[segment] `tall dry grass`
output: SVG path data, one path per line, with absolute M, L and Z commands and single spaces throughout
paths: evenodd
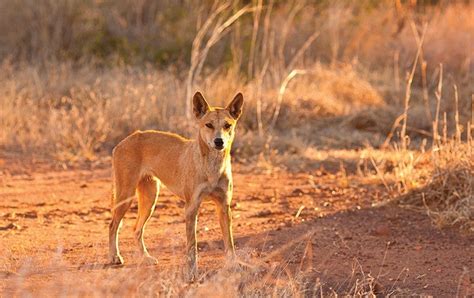
M 4 149 L 45 155 L 63 160 L 93 159 L 108 152 L 117 141 L 137 129 L 158 129 L 175 131 L 194 137 L 193 122 L 186 118 L 186 101 L 181 100 L 185 95 L 184 80 L 171 71 L 162 71 L 149 67 L 118 67 L 99 69 L 87 65 L 79 66 L 68 63 L 54 63 L 47 66 L 16 66 L 5 62 L 2 66 L 0 92 L 2 128 L 0 136 L 1 143 Z M 312 74 L 289 87 L 281 104 L 281 116 L 273 122 L 273 116 L 277 104 L 274 99 L 277 95 L 270 83 L 262 86 L 253 81 L 244 85 L 231 73 L 223 72 L 200 81 L 201 88 L 213 104 L 224 105 L 235 90 L 242 90 L 247 96 L 246 112 L 238 131 L 245 135 L 257 129 L 260 125 L 266 132 L 273 123 L 277 133 L 287 134 L 289 129 L 297 129 L 316 117 L 332 115 L 346 115 L 353 111 L 384 103 L 379 94 L 370 84 L 360 79 L 350 70 L 332 71 L 316 64 L 312 69 Z M 251 96 L 257 88 L 265 90 L 260 99 L 262 115 L 258 124 L 255 100 Z M 301 132 L 308 138 L 314 132 L 309 127 Z
M 474 145 L 471 135 L 473 128 L 469 121 L 466 125 L 465 134 L 461 133 L 461 123 L 455 121 L 455 132 L 452 136 L 448 136 L 447 121 L 445 120 L 442 126 L 438 128 L 437 123 L 433 122 L 433 147 L 428 152 L 411 152 L 409 160 L 400 160 L 396 166 L 395 179 L 399 183 L 399 193 L 402 193 L 401 202 L 407 206 L 417 206 L 423 208 L 436 224 L 441 227 L 450 226 L 458 226 L 471 233 L 474 232 Z M 398 149 L 403 153 L 407 150 Z
M 472 233 L 474 229 L 474 158 L 472 134 L 474 127 L 471 122 L 474 115 L 474 100 L 470 106 L 471 120 L 464 124 L 460 122 L 459 101 L 456 84 L 453 86 L 455 98 L 451 101 L 454 107 L 453 117 L 455 122 L 448 123 L 447 112 L 443 112 L 441 118 L 440 109 L 442 100 L 443 82 L 443 69 L 441 64 L 439 70 L 439 76 L 436 94 L 437 102 L 432 124 L 431 147 L 425 152 L 427 142 L 423 142 L 419 151 L 412 151 L 408 149 L 410 138 L 407 134 L 408 113 L 413 76 L 413 71 L 417 65 L 420 51 L 417 52 L 411 75 L 407 78 L 405 104 L 404 113 L 395 121 L 391 135 L 399 125 L 400 142 L 394 144 L 392 150 L 406 157 L 396 161 L 393 172 L 388 174 L 394 181 L 402 202 L 408 206 L 422 206 L 437 225 L 441 227 L 457 225 Z M 385 185 L 389 187 L 386 182 L 385 174 L 377 171 Z M 423 37 L 418 46 L 422 48 Z

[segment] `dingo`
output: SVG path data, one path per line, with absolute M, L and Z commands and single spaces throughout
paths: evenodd
M 193 98 L 193 112 L 198 126 L 197 139 L 189 140 L 175 134 L 157 131 L 137 131 L 120 142 L 113 150 L 114 193 L 112 205 L 112 220 L 109 227 L 109 255 L 111 264 L 123 264 L 118 245 L 118 232 L 125 214 L 129 208 L 136 193 L 138 197 L 138 215 L 135 227 L 135 236 L 143 261 L 149 264 L 156 264 L 157 260 L 148 254 L 143 239 L 144 229 L 147 222 L 153 213 L 161 182 L 165 184 L 173 193 L 185 200 L 185 216 L 187 243 L 186 247 L 187 255 L 188 276 L 192 280 L 197 276 L 197 251 L 196 230 L 198 210 L 203 199 L 210 198 L 216 203 L 226 253 L 234 258 L 235 253 L 232 232 L 232 219 L 230 207 L 233 189 L 230 151 L 234 136 L 236 123 L 242 113 L 243 99 L 242 93 L 238 93 L 226 108 L 210 107 L 200 92 L 196 92 Z

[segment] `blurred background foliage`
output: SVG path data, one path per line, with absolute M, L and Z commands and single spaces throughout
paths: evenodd
M 215 8 L 224 1 L 154 0 L 1 0 L 0 5 L 0 59 L 10 59 L 24 61 L 58 60 L 89 61 L 110 64 L 123 63 L 127 64 L 150 63 L 160 66 L 173 65 L 180 68 L 188 67 L 194 38 Z M 283 38 L 287 39 L 283 50 L 285 59 L 289 59 L 314 31 L 321 31 L 318 39 L 305 54 L 305 59 L 331 63 L 335 61 L 351 62 L 355 59 L 370 67 L 376 65 L 382 67 L 393 63 L 393 53 L 398 53 L 402 62 L 406 59 L 409 65 L 413 57 L 412 38 L 407 20 L 413 19 L 419 22 L 442 18 L 442 14 L 449 14 L 449 6 L 469 5 L 469 1 L 417 0 L 395 1 L 391 0 L 331 1 L 327 0 L 297 1 L 267 1 L 235 0 L 230 5 L 229 14 L 246 5 L 262 5 L 261 19 L 271 12 L 270 33 L 275 35 L 275 45 Z M 211 66 L 224 65 L 246 69 L 250 55 L 255 11 L 245 14 L 237 20 L 231 31 L 214 46 L 213 53 L 205 62 Z M 445 51 L 439 49 L 436 64 L 443 63 L 449 68 L 466 68 L 466 59 L 471 59 L 472 47 L 467 44 L 472 36 L 472 22 L 462 18 L 472 17 L 472 11 L 464 16 L 458 15 L 460 23 L 466 21 L 466 26 L 453 26 L 453 32 L 444 32 L 458 37 L 449 36 L 458 43 Z M 257 34 L 258 39 L 265 29 L 262 23 Z M 288 32 L 281 32 L 288 26 L 291 21 Z M 465 44 L 458 42 L 464 39 Z

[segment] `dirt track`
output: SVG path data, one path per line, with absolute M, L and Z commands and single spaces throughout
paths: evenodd
M 389 197 L 380 183 L 364 181 L 354 176 L 348 178 L 320 171 L 309 173 L 291 174 L 281 171 L 260 174 L 236 165 L 234 172 L 235 187 L 234 202 L 234 233 L 239 256 L 248 260 L 259 260 L 271 266 L 284 264 L 290 275 L 304 274 L 308 285 L 319 283 L 324 293 L 348 293 L 357 281 L 374 279 L 379 293 L 430 294 L 437 296 L 454 296 L 460 289 L 464 295 L 470 289 L 474 264 L 473 248 L 474 237 L 465 235 L 454 229 L 439 230 L 433 227 L 425 214 L 391 205 L 377 207 Z M 0 289 L 4 296 L 29 292 L 36 294 L 71 293 L 73 287 L 80 288 L 87 281 L 109 281 L 116 273 L 138 265 L 134 256 L 135 246 L 131 232 L 136 214 L 136 206 L 128 212 L 120 236 L 120 244 L 127 266 L 112 271 L 103 269 L 107 253 L 107 230 L 110 217 L 109 209 L 111 188 L 110 169 L 83 170 L 39 171 L 33 172 L 9 170 L 0 181 Z M 145 237 L 150 253 L 159 259 L 158 267 L 145 269 L 154 272 L 161 270 L 179 270 L 184 262 L 183 254 L 185 241 L 184 232 L 183 203 L 163 188 L 154 214 L 147 227 Z M 210 276 L 222 266 L 223 259 L 220 232 L 212 203 L 205 203 L 201 209 L 199 224 L 200 271 Z M 65 276 L 74 277 L 74 283 L 65 281 Z

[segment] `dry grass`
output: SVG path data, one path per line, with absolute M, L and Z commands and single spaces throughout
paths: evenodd
M 311 243 L 314 239 L 313 234 L 309 232 L 273 251 L 264 257 L 257 257 L 257 251 L 238 251 L 239 258 L 237 262 L 224 262 L 220 269 L 200 273 L 198 280 L 192 283 L 187 282 L 182 267 L 175 265 L 162 267 L 158 270 L 153 266 L 134 265 L 122 267 L 109 267 L 102 264 L 99 257 L 104 246 L 90 246 L 95 259 L 92 263 L 90 259 L 78 260 L 81 265 L 71 264 L 65 257 L 60 246 L 46 258 L 40 253 L 27 259 L 15 261 L 16 257 L 9 254 L 7 249 L 2 256 L 5 265 L 0 272 L 0 278 L 8 278 L 8 282 L 3 289 L 6 294 L 20 297 L 29 296 L 33 293 L 37 296 L 98 297 L 127 297 L 134 296 L 157 297 L 210 297 L 269 297 L 310 296 L 337 297 L 341 295 L 349 297 L 372 296 L 383 294 L 391 295 L 404 293 L 402 280 L 394 280 L 390 287 L 384 288 L 379 283 L 380 276 L 373 276 L 369 273 L 365 272 L 357 259 L 353 260 L 352 269 L 344 281 L 338 284 L 320 280 L 313 269 L 313 251 Z M 40 288 L 34 285 L 35 275 L 49 275 L 49 281 L 45 281 Z M 288 251 L 301 251 L 303 255 L 288 257 Z
M 26 66 L 18 68 L 5 62 L 2 68 L 0 91 L 2 130 L 0 137 L 1 143 L 6 149 L 46 155 L 64 161 L 94 159 L 107 152 L 122 138 L 136 129 L 152 128 L 173 131 L 194 137 L 192 122 L 186 119 L 183 80 L 168 71 L 134 67 L 98 69 L 86 66 L 77 67 L 66 63 L 49 65 L 45 67 Z M 383 104 L 380 96 L 368 83 L 355 77 L 354 71 L 331 71 L 317 64 L 303 80 L 290 86 L 282 103 L 281 114 L 276 123 L 277 133 L 286 134 L 288 126 L 297 128 L 317 117 L 343 115 L 366 107 Z M 240 128 L 241 134 L 247 134 L 257 127 L 256 103 L 252 95 L 259 86 L 254 82 L 239 86 L 238 78 L 225 73 L 221 76 L 205 78 L 200 84 L 205 94 L 217 105 L 222 105 L 229 100 L 228 96 L 238 89 L 243 90 L 247 98 L 246 113 Z M 276 105 L 272 85 L 267 85 L 261 94 L 262 128 L 268 131 Z M 309 130 L 302 135 L 308 138 L 313 131 Z M 264 148 L 258 147 L 256 154 Z
M 474 232 L 474 159 L 473 151 L 472 140 L 466 144 L 450 140 L 431 153 L 431 166 L 424 170 L 423 174 L 418 173 L 418 182 L 421 179 L 426 180 L 421 187 L 415 188 L 411 188 L 404 196 L 402 202 L 408 204 L 426 208 L 428 214 L 438 226 L 443 227 L 456 225 L 461 227 L 471 233 Z
M 151 128 L 182 131 L 184 126 L 179 120 L 172 117 L 184 113 L 183 103 L 174 99 L 184 95 L 180 92 L 179 83 L 173 74 L 150 69 L 126 68 L 114 68 L 102 70 L 86 66 L 77 68 L 70 64 L 52 64 L 45 67 L 24 67 L 16 70 L 14 66 L 4 65 L 2 69 L 1 105 L 2 133 L 0 139 L 3 146 L 11 149 L 48 155 L 60 160 L 94 159 L 101 150 L 110 150 L 112 144 L 138 128 L 144 129 Z

